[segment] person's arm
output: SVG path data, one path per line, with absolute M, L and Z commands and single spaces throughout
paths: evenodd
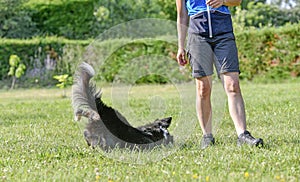
M 185 3 L 185 0 L 176 0 L 177 14 L 177 25 L 178 41 L 178 45 L 177 60 L 180 65 L 184 65 L 188 62 L 187 61 L 185 57 L 185 51 L 184 49 L 186 36 L 188 27 L 189 19 L 188 14 Z
M 206 3 L 208 5 L 214 8 L 217 8 L 223 5 L 228 6 L 239 6 L 241 4 L 242 0 L 207 0 Z
M 241 4 L 242 0 L 223 0 L 223 5 L 228 6 L 239 6 Z

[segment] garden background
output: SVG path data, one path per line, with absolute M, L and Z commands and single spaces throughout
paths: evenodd
M 215 146 L 204 151 L 200 150 L 201 133 L 194 108 L 195 96 L 194 84 L 188 67 L 179 67 L 175 60 L 177 49 L 176 26 L 176 8 L 174 0 L 5 0 L 0 0 L 0 146 L 0 180 L 7 181 L 299 181 L 300 177 L 299 139 L 300 71 L 300 0 L 245 1 L 239 7 L 231 8 L 240 61 L 242 88 L 246 106 L 247 123 L 253 135 L 264 139 L 266 147 L 258 149 L 245 146 L 240 148 L 236 146 L 236 134 L 227 108 L 226 97 L 217 78 L 213 81 L 214 130 L 217 142 Z M 74 122 L 70 98 L 72 79 L 77 64 L 85 60 L 93 65 L 96 71 L 95 81 L 103 90 L 103 100 L 108 104 L 120 110 L 134 126 L 165 116 L 173 116 L 170 132 L 176 137 L 174 147 L 136 153 L 124 150 L 118 150 L 108 153 L 87 147 L 82 135 L 83 124 Z
M 153 0 L 141 1 L 73 0 L 67 1 L 51 0 L 47 1 L 37 0 L 1 0 L 0 11 L 0 34 L 1 38 L 0 47 L 0 88 L 8 88 L 12 79 L 8 74 L 10 67 L 8 58 L 12 55 L 17 55 L 26 67 L 25 73 L 17 80 L 16 87 L 53 86 L 56 82 L 53 75 L 73 75 L 76 63 L 80 61 L 87 46 L 101 35 L 111 28 L 130 21 L 148 18 L 170 21 L 169 27 L 164 29 L 163 33 L 158 31 L 162 27 L 155 27 L 150 23 L 143 25 L 143 29 L 149 29 L 149 33 L 140 37 L 109 35 L 108 38 L 102 40 L 104 50 L 112 50 L 111 45 L 117 46 L 122 44 L 122 50 L 116 51 L 105 61 L 111 63 L 101 69 L 102 76 L 97 76 L 97 80 L 108 82 L 112 81 L 121 64 L 130 58 L 152 54 L 168 56 L 175 60 L 176 50 L 176 9 L 175 2 L 171 0 Z M 272 1 L 271 5 L 262 0 L 252 1 L 244 1 L 240 7 L 231 8 L 238 47 L 241 66 L 241 79 L 250 80 L 276 81 L 288 78 L 297 78 L 300 74 L 300 66 L 299 45 L 300 29 L 299 20 L 300 14 L 298 1 Z M 163 79 L 153 77 L 146 78 L 140 82 L 152 82 L 165 83 Z M 170 36 L 169 41 L 158 41 L 160 36 Z M 139 40 L 123 45 L 126 38 Z M 186 81 L 186 79 L 182 80 L 178 77 L 177 81 Z M 118 30 L 113 33 L 118 34 Z

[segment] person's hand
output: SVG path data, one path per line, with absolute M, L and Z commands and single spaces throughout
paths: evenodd
M 222 6 L 224 2 L 224 0 L 207 0 L 206 3 L 207 5 L 214 8 L 218 8 Z
M 179 65 L 183 66 L 188 63 L 187 62 L 186 55 L 184 54 L 186 54 L 184 49 L 180 48 L 179 47 L 177 54 L 177 58 L 176 56 L 178 64 L 181 64 Z

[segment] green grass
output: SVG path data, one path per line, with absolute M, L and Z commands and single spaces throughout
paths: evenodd
M 248 126 L 253 135 L 264 139 L 266 146 L 260 149 L 244 146 L 240 148 L 236 146 L 236 136 L 234 128 L 226 107 L 225 96 L 219 84 L 215 84 L 213 105 L 215 109 L 214 114 L 214 131 L 217 142 L 215 146 L 204 151 L 200 150 L 201 130 L 196 120 L 195 107 L 194 84 L 157 86 L 103 87 L 103 98 L 105 102 L 119 109 L 133 125 L 137 125 L 154 120 L 158 117 L 173 116 L 172 124 L 170 131 L 175 137 L 175 143 L 173 147 L 165 148 L 158 148 L 149 152 L 132 152 L 124 150 L 117 150 L 107 154 L 98 149 L 94 150 L 87 146 L 82 135 L 83 123 L 74 122 L 69 89 L 67 98 L 61 98 L 62 91 L 57 89 L 40 89 L 5 91 L 0 91 L 0 177 L 5 181 L 300 181 L 300 159 L 299 155 L 300 147 L 299 133 L 300 129 L 299 119 L 300 107 L 300 83 L 264 84 L 257 84 L 242 82 L 243 95 L 245 100 Z M 154 103 L 160 103 L 159 107 Z

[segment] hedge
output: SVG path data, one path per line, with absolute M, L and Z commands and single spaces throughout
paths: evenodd
M 26 11 L 32 12 L 32 20 L 37 24 L 37 28 L 43 33 L 47 35 L 53 35 L 62 36 L 68 38 L 81 39 L 90 38 L 93 34 L 95 30 L 95 24 L 97 24 L 96 18 L 93 16 L 95 0 L 87 0 L 85 1 L 65 1 L 58 3 L 53 3 L 50 1 L 47 3 L 29 3 L 25 7 Z M 98 35 L 97 31 L 95 34 Z
M 170 61 L 172 65 L 165 64 L 174 68 L 172 75 L 176 77 L 176 71 L 178 74 L 178 66 L 175 66 L 175 57 L 177 50 L 176 41 L 176 37 L 172 37 L 145 39 L 122 39 L 106 40 L 102 42 L 89 40 L 84 41 L 63 39 L 58 37 L 48 37 L 44 38 L 36 38 L 28 40 L 19 40 L 1 39 L 0 46 L 0 77 L 2 81 L 7 79 L 8 66 L 7 62 L 11 54 L 17 54 L 24 62 L 29 70 L 33 68 L 34 59 L 39 57 L 42 61 L 48 55 L 58 63 L 53 74 L 73 74 L 77 62 L 85 60 L 91 62 L 101 74 L 96 76 L 96 79 L 103 81 L 111 82 L 115 80 L 117 75 L 122 78 L 131 77 L 135 77 L 132 73 L 137 71 L 123 69 L 130 60 L 139 59 L 144 56 L 146 60 L 150 57 L 162 59 Z M 255 29 L 236 33 L 237 44 L 239 52 L 241 75 L 241 79 L 253 80 L 256 77 L 263 77 L 267 79 L 283 79 L 291 77 L 300 77 L 300 45 L 298 40 L 300 40 L 300 24 L 293 25 L 288 25 L 284 27 L 263 29 L 259 30 Z M 159 82 L 164 83 L 166 78 L 152 76 L 147 79 L 140 78 L 139 82 Z M 182 75 L 177 78 L 180 81 L 186 81 L 190 79 L 188 70 L 181 69 Z M 163 68 L 162 61 L 158 61 L 158 66 L 153 62 L 149 62 L 147 69 L 152 67 L 156 69 Z M 95 55 L 84 56 L 91 48 L 97 50 Z
M 122 23 L 143 18 L 167 18 L 168 16 L 163 13 L 165 7 L 170 10 L 169 6 L 173 6 L 173 14 L 176 13 L 175 6 L 175 2 L 174 2 L 165 6 L 163 1 L 159 0 L 136 1 L 132 0 L 120 0 L 116 1 L 106 0 L 47 0 L 31 0 L 24 4 L 24 10 L 31 13 L 32 20 L 36 25 L 36 26 L 39 31 L 38 35 L 47 35 L 51 36 L 53 35 L 65 37 L 69 39 L 80 39 L 95 38 L 106 30 L 112 27 Z M 164 5 L 163 8 L 159 5 Z
M 1 39 L 0 46 L 0 80 L 4 81 L 9 79 L 7 75 L 9 68 L 8 61 L 10 55 L 15 54 L 19 56 L 22 62 L 26 65 L 27 69 L 27 73 L 25 74 L 35 82 L 38 77 L 40 81 L 44 81 L 46 83 L 41 83 L 43 87 L 45 85 L 53 84 L 53 81 L 48 79 L 54 74 L 59 74 L 66 71 L 72 71 L 70 70 L 65 70 L 71 65 L 66 65 L 62 61 L 61 57 L 64 53 L 67 48 L 74 50 L 79 47 L 84 48 L 89 44 L 90 40 L 83 41 L 79 41 L 69 40 L 57 37 L 48 37 L 44 38 L 36 38 L 27 40 L 11 39 Z M 57 63 L 57 67 L 55 70 L 51 71 L 51 75 L 45 75 L 46 71 L 48 73 L 45 68 L 45 62 L 48 54 L 49 59 L 53 60 Z M 39 73 L 34 73 L 30 76 L 28 76 L 28 70 L 34 71 Z M 25 76 L 25 81 L 29 81 Z
M 240 63 L 240 68 L 242 72 L 240 76 L 242 79 L 246 79 L 251 80 L 255 77 L 263 77 L 267 79 L 283 79 L 291 77 L 300 77 L 300 42 L 299 44 L 300 36 L 300 24 L 293 24 L 278 28 L 265 28 L 261 30 L 250 30 L 241 32 L 236 36 L 239 53 Z

